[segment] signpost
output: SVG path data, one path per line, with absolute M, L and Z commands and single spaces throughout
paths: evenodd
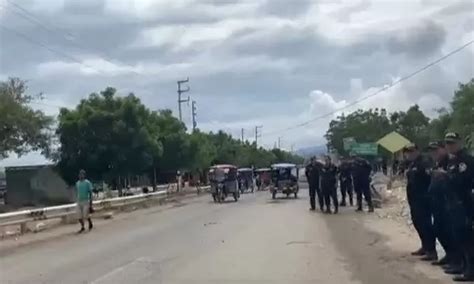
M 376 143 L 357 143 L 353 144 L 350 150 L 351 153 L 354 154 L 358 155 L 375 156 L 378 154 L 378 144 Z

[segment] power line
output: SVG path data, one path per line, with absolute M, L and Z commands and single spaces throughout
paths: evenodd
M 50 33 L 55 34 L 60 36 L 77 48 L 97 53 L 103 60 L 115 65 L 114 61 L 118 61 L 105 54 L 105 52 L 89 47 L 74 41 L 75 37 L 74 35 L 68 32 L 64 32 L 59 28 L 51 24 L 46 24 L 26 9 L 19 5 L 8 0 L 5 1 L 19 10 L 14 10 L 9 7 L 4 5 L 0 3 L 0 7 L 1 6 L 9 10 L 17 15 L 34 24 L 40 27 L 44 30 Z M 135 68 L 137 67 L 121 62 L 119 63 L 123 65 L 131 68 Z M 142 74 L 132 69 L 128 71 L 138 75 L 142 75 Z
M 409 79 L 417 75 L 441 62 L 457 53 L 461 51 L 465 48 L 474 43 L 474 40 L 472 40 L 453 50 L 441 57 L 433 61 L 421 68 L 405 76 L 404 76 L 388 85 L 381 88 L 373 93 L 356 100 L 349 104 L 330 112 L 301 123 L 283 129 L 272 131 L 265 134 L 268 135 L 272 135 L 305 126 L 311 123 L 320 119 L 325 118 L 343 110 L 358 104 L 363 101 L 364 101 L 398 85 L 404 81 Z
M 5 26 L 1 24 L 0 23 L 0 28 L 1 28 L 9 32 L 14 34 L 19 37 L 31 43 L 39 46 L 51 52 L 59 55 L 65 58 L 84 66 L 97 72 L 102 74 L 107 75 L 107 74 L 89 65 L 84 63 L 78 59 L 74 57 L 73 56 L 59 50 L 52 48 L 45 44 L 30 37 L 23 33 L 19 32 L 18 31 Z
M 52 33 L 56 33 L 57 32 L 53 30 L 59 30 L 61 29 L 57 27 L 50 24 L 49 25 L 45 24 L 40 20 L 33 14 L 18 4 L 12 2 L 8 0 L 5 0 L 8 4 L 14 6 L 17 10 L 12 9 L 8 6 L 1 3 L 0 4 L 1 7 L 5 8 L 26 20 L 32 23 L 34 23 L 44 29 Z M 75 36 L 67 32 L 68 36 L 72 38 Z M 52 28 L 49 27 L 51 26 Z

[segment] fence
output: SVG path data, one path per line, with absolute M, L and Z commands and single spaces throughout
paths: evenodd
M 20 232 L 22 233 L 26 232 L 26 223 L 41 220 L 59 218 L 64 218 L 64 220 L 73 215 L 76 214 L 76 203 L 69 204 L 35 209 L 18 211 L 0 214 L 0 227 L 15 225 L 20 225 Z M 100 211 L 110 209 L 119 208 L 135 204 L 144 203 L 148 201 L 154 201 L 163 200 L 171 194 L 169 185 L 157 186 L 157 191 L 149 193 L 129 196 L 112 198 L 93 201 L 93 207 L 95 211 Z M 197 192 L 208 190 L 208 187 L 200 187 Z

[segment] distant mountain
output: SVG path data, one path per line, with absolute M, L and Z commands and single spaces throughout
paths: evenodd
M 296 152 L 299 155 L 305 158 L 309 158 L 313 156 L 317 156 L 328 153 L 327 152 L 327 147 L 324 145 L 318 145 L 320 146 L 315 146 L 298 149 Z

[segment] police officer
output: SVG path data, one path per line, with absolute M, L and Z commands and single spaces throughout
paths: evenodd
M 427 161 L 423 158 L 418 148 L 415 144 L 411 144 L 406 147 L 406 155 L 409 162 L 410 162 L 406 171 L 407 179 L 407 199 L 409 204 L 412 221 L 421 241 L 421 248 L 418 250 L 412 253 L 412 255 L 423 256 L 423 260 L 432 261 L 437 261 L 437 256 L 436 248 L 435 246 L 436 242 L 432 220 L 432 213 L 430 207 L 430 198 L 428 192 L 431 180 L 430 172 L 429 170 L 430 166 Z
M 326 208 L 324 212 L 330 215 L 331 211 L 331 199 L 334 206 L 334 214 L 338 214 L 338 209 L 337 186 L 337 168 L 332 162 L 330 157 L 326 155 L 325 159 L 325 163 L 321 170 L 321 188 L 322 194 L 324 198 L 324 201 Z
M 351 166 L 350 162 L 346 159 L 343 159 L 339 167 L 339 173 L 340 187 L 342 199 L 340 205 L 341 206 L 346 206 L 346 195 L 348 195 L 349 196 L 349 200 L 350 206 L 353 206 L 353 192 L 352 183 L 353 183 L 352 179 Z
M 473 265 L 474 249 L 473 231 L 472 230 L 473 210 L 472 189 L 474 177 L 474 158 L 467 153 L 463 146 L 461 137 L 456 133 L 447 133 L 445 137 L 446 147 L 450 156 L 447 164 L 448 185 L 451 191 L 455 192 L 455 198 L 449 202 L 449 206 L 452 218 L 451 220 L 455 249 L 456 252 L 463 255 L 464 267 L 460 270 L 461 267 L 452 266 L 445 270 L 448 273 L 457 273 L 462 272 L 462 274 L 453 278 L 454 281 L 461 281 L 465 282 L 474 281 L 474 269 Z
M 446 172 L 448 161 L 448 155 L 443 140 L 429 143 L 428 149 L 432 158 L 435 163 L 431 170 L 431 182 L 428 190 L 431 201 L 431 209 L 433 216 L 433 226 L 435 235 L 446 253 L 444 257 L 438 261 L 431 263 L 434 265 L 443 265 L 454 264 L 460 259 L 454 255 L 453 245 L 454 246 L 452 237 L 448 206 L 447 202 L 451 193 L 449 192 L 448 183 L 448 177 Z
M 374 212 L 374 208 L 373 206 L 370 188 L 370 176 L 372 169 L 368 161 L 360 157 L 355 157 L 353 161 L 352 170 L 354 189 L 356 193 L 357 199 L 357 207 L 356 211 L 360 212 L 363 211 L 362 200 L 363 195 L 368 205 L 368 212 Z
M 315 199 L 317 194 L 318 198 L 321 211 L 323 210 L 323 200 L 322 195 L 320 192 L 320 169 L 321 167 L 314 156 L 310 161 L 310 162 L 306 167 L 305 172 L 309 186 L 310 204 L 310 210 L 314 212 L 316 205 Z

